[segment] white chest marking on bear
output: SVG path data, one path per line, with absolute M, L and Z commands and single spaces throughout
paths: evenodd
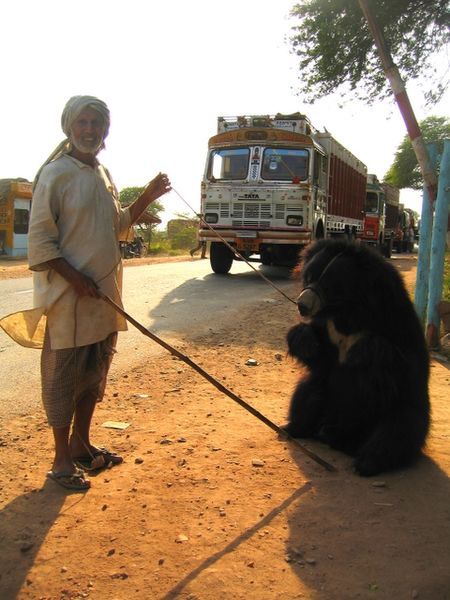
M 348 336 L 339 332 L 336 328 L 332 319 L 328 319 L 327 324 L 327 329 L 330 341 L 338 348 L 338 360 L 340 364 L 345 363 L 347 356 L 348 352 L 355 343 L 363 337 L 363 333 L 357 333 L 349 335 Z

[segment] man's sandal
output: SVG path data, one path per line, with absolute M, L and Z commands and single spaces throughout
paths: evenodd
M 72 472 L 65 471 L 57 472 L 52 470 L 47 473 L 47 478 L 48 478 L 54 481 L 64 488 L 69 490 L 76 491 L 87 491 L 90 487 L 90 481 L 86 479 L 83 472 L 79 470 Z
M 90 455 L 79 457 L 74 457 L 73 459 L 75 464 L 79 467 L 87 471 L 93 471 L 118 465 L 123 462 L 123 457 L 119 456 L 119 455 L 104 448 L 98 448 Z

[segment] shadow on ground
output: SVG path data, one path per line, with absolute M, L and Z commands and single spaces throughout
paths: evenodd
M 223 276 L 212 274 L 202 278 L 193 278 L 172 290 L 148 313 L 152 323 L 150 328 L 154 333 L 163 332 L 168 335 L 181 333 L 185 340 L 203 342 L 198 338 L 204 335 L 209 336 L 209 344 L 213 340 L 212 336 L 219 334 L 222 328 L 240 320 L 245 312 L 252 312 L 254 323 L 252 334 L 255 343 L 271 344 L 273 340 L 267 337 L 265 316 L 268 311 L 268 304 L 279 307 L 277 313 L 283 333 L 297 320 L 297 309 L 294 300 L 296 296 L 296 284 L 291 278 L 289 269 L 279 267 L 257 266 L 257 270 L 265 276 L 275 287 L 268 283 L 256 272 L 250 271 Z M 223 322 L 226 313 L 226 323 Z
M 337 598 L 356 599 L 428 598 L 435 600 L 448 600 L 450 592 L 449 556 L 450 552 L 450 511 L 448 499 L 450 495 L 450 483 L 447 476 L 432 459 L 424 456 L 417 465 L 405 471 L 380 475 L 377 479 L 357 477 L 351 470 L 351 459 L 318 443 L 308 441 L 308 446 L 324 458 L 339 467 L 336 473 L 319 472 L 314 468 L 314 490 L 293 505 L 289 517 L 289 538 L 286 550 L 296 576 L 314 592 L 314 598 L 326 600 Z M 304 469 L 305 461 L 298 451 L 292 450 L 300 470 Z
M 37 565 L 36 558 L 50 530 L 61 513 L 61 508 L 69 494 L 73 500 L 73 503 L 83 501 L 84 495 L 67 492 L 50 481 L 46 480 L 42 488 L 33 490 L 15 498 L 0 511 L 0 564 L 2 565 L 0 573 L 0 597 L 4 599 L 12 599 L 17 597 L 23 585 L 29 585 L 33 583 L 27 579 L 27 575 L 33 565 Z

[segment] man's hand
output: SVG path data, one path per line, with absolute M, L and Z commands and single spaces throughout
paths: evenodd
M 96 298 L 100 298 L 98 291 L 98 287 L 92 279 L 78 271 L 76 271 L 71 277 L 67 279 L 74 289 L 77 295 L 81 297 L 88 296 Z
M 76 294 L 81 297 L 88 296 L 96 298 L 100 298 L 97 285 L 93 280 L 76 269 L 63 258 L 57 258 L 47 262 L 48 267 L 53 269 L 63 277 L 74 289 Z
M 149 204 L 157 199 L 171 190 L 171 185 L 169 179 L 167 175 L 160 172 L 148 185 L 145 189 L 142 195 L 147 199 Z
M 143 192 L 129 208 L 132 223 L 135 223 L 150 204 L 171 190 L 171 184 L 166 174 L 159 173 L 148 185 Z

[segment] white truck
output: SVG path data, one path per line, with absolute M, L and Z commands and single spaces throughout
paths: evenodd
M 296 113 L 292 115 L 219 117 L 217 134 L 209 140 L 206 164 L 201 187 L 201 219 L 198 236 L 200 244 L 210 243 L 210 260 L 213 271 L 222 275 L 229 272 L 235 255 L 223 241 L 224 240 L 247 258 L 257 254 L 262 264 L 294 265 L 297 261 L 300 249 L 314 239 L 335 236 L 354 238 L 362 231 L 367 171 L 366 166 L 333 138 L 330 133 L 317 131 L 306 116 Z

